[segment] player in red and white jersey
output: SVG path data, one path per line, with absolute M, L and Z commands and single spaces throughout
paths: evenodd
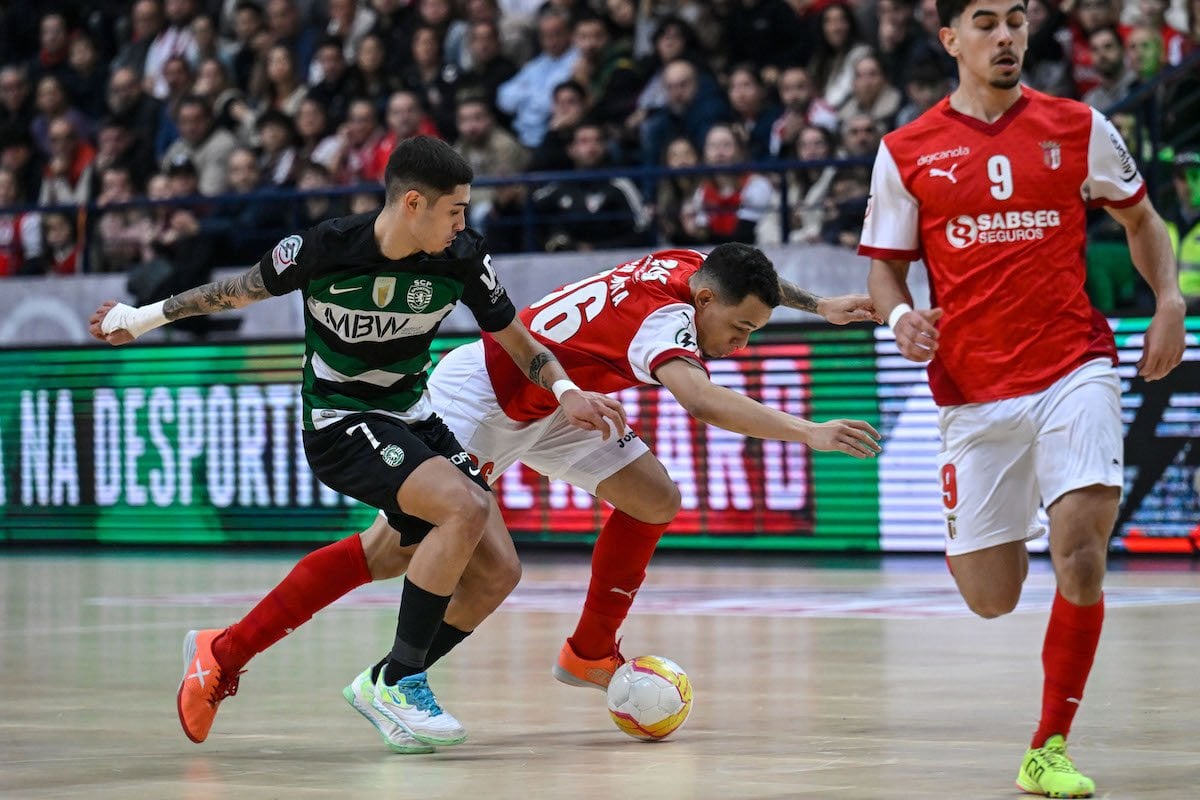
M 1102 584 L 1109 536 L 1116 519 L 1123 482 L 1123 446 L 1115 347 L 1110 328 L 1085 295 L 1085 212 L 1101 205 L 1126 229 L 1134 262 L 1158 297 L 1138 369 L 1148 381 L 1163 377 L 1182 360 L 1184 308 L 1165 227 L 1145 196 L 1145 185 L 1121 137 L 1108 121 L 1084 104 L 1037 93 L 1018 82 L 1029 32 L 1022 0 L 938 0 L 941 43 L 958 62 L 959 88 L 920 118 L 885 137 L 877 155 L 860 253 L 872 257 L 869 290 L 879 312 L 887 316 L 903 356 L 926 363 L 942 436 L 941 487 L 947 522 L 947 561 L 969 608 L 989 619 L 1014 609 L 1029 565 L 1025 541 L 1042 533 L 1035 516 L 1040 502 L 1050 518 L 1050 548 L 1058 587 L 1043 647 L 1045 673 L 1041 719 L 1016 781 L 1024 791 L 1058 797 L 1091 797 L 1095 783 L 1078 772 L 1066 754 L 1066 740 L 1094 658 L 1103 618 Z M 906 282 L 908 264 L 920 257 L 927 265 L 933 309 L 914 310 Z

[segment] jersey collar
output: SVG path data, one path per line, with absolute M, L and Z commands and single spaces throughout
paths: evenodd
M 944 105 L 943 114 L 985 135 L 995 136 L 1001 133 L 1015 120 L 1017 116 L 1030 102 L 1028 91 L 1023 85 L 1021 91 L 1021 97 L 994 122 L 988 123 L 960 112 L 952 108 L 948 95 L 943 101 Z

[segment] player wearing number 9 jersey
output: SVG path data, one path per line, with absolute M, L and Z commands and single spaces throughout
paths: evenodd
M 430 345 L 441 322 L 461 299 L 504 351 L 570 421 L 608 439 L 612 423 L 617 439 L 625 432 L 620 405 L 600 394 L 579 391 L 550 353 L 519 321 L 478 235 L 464 228 L 473 170 L 458 154 L 441 140 L 421 136 L 401 143 L 391 154 L 385 172 L 386 203 L 379 212 L 329 220 L 308 231 L 287 237 L 239 278 L 202 286 L 138 310 L 110 301 L 91 317 L 91 334 L 114 345 L 125 344 L 147 330 L 179 318 L 243 307 L 271 296 L 301 290 L 304 300 L 303 425 L 305 454 L 315 476 L 332 488 L 377 508 L 404 534 L 412 558 L 404 582 L 397 636 L 385 670 L 365 671 L 343 693 L 355 707 L 389 732 L 393 747 L 412 752 L 461 743 L 467 734 L 459 722 L 441 708 L 428 685 L 424 668 L 430 651 L 442 647 L 438 634 L 444 622 L 468 631 L 478 620 L 450 598 L 460 581 L 475 582 L 474 570 L 487 570 L 489 582 L 515 586 L 520 564 L 495 502 L 450 431 L 434 413 L 425 390 Z M 356 535 L 307 555 L 282 584 L 241 621 L 224 630 L 190 631 L 184 643 L 184 672 L 177 696 L 178 715 L 186 736 L 198 744 L 206 739 L 221 700 L 237 691 L 240 671 L 250 658 L 306 621 L 312 613 L 371 577 L 366 542 Z
M 1044 679 L 1042 717 L 1016 779 L 1024 791 L 1055 797 L 1090 797 L 1095 786 L 1066 756 L 1066 739 L 1095 654 L 1103 617 L 1102 583 L 1108 538 L 1115 522 L 1123 479 L 1123 449 L 1115 346 L 1110 328 L 1085 295 L 1085 214 L 1090 207 L 1105 207 L 1126 229 L 1135 265 L 1155 290 L 1157 306 L 1138 371 L 1148 380 L 1164 377 L 1183 357 L 1183 308 L 1165 227 L 1149 203 L 1135 163 L 1112 124 L 1084 104 L 1040 94 L 1018 83 L 1029 34 L 1022 0 L 938 0 L 941 43 L 958 62 L 959 88 L 908 126 L 886 135 L 877 154 L 860 252 L 872 258 L 868 287 L 878 310 L 887 316 L 903 356 L 926 363 L 942 436 L 941 486 L 946 518 L 948 563 L 964 600 L 979 616 L 996 617 L 1015 608 L 1029 563 L 1024 540 L 1041 534 L 1035 516 L 1040 502 L 1050 517 L 1050 548 L 1058 586 L 1043 646 Z M 933 309 L 915 310 L 905 282 L 909 262 L 925 259 Z

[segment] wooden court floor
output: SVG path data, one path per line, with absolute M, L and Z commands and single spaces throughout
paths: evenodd
M 1041 639 L 1053 583 L 1044 562 L 1036 562 L 1018 613 L 988 622 L 965 615 L 940 558 L 908 557 L 855 561 L 664 557 L 656 564 L 625 631 L 625 654 L 663 653 L 685 666 L 697 690 L 693 717 L 671 741 L 649 745 L 626 738 L 607 720 L 602 693 L 558 685 L 548 671 L 584 594 L 584 556 L 530 553 L 523 583 L 509 603 L 433 673 L 433 688 L 470 731 L 468 743 L 424 756 L 395 756 L 340 696 L 342 686 L 390 647 L 398 585 L 380 583 L 355 592 L 251 663 L 238 696 L 224 702 L 208 742 L 194 746 L 180 733 L 174 708 L 182 636 L 189 627 L 218 627 L 237 618 L 293 564 L 297 553 L 0 552 L 0 798 L 372 798 L 748 800 L 771 798 L 1011 798 L 1021 796 L 1012 783 L 1039 709 Z M 1109 579 L 1107 627 L 1072 741 L 1076 761 L 1098 781 L 1098 797 L 1144 800 L 1200 798 L 1200 702 L 1196 699 L 1200 632 L 1200 564 L 1186 560 L 1119 564 Z

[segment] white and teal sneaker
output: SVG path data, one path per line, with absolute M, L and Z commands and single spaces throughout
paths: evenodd
M 402 727 L 377 710 L 373 704 L 375 693 L 371 677 L 371 668 L 369 667 L 354 679 L 352 683 L 343 689 L 342 695 L 350 705 L 379 730 L 388 748 L 398 753 L 408 754 L 434 753 L 435 748 L 418 740 Z
M 462 743 L 468 737 L 465 729 L 458 720 L 441 708 L 429 686 L 425 671 L 403 678 L 394 685 L 384 683 L 385 670 L 381 670 L 374 687 L 373 707 L 421 742 L 429 745 L 448 746 Z

